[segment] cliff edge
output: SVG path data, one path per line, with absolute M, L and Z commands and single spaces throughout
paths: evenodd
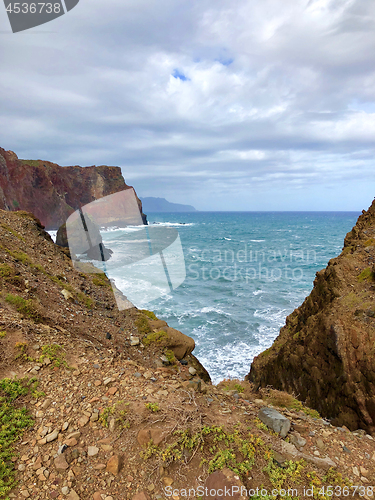
M 0 148 L 0 208 L 8 211 L 23 210 L 33 213 L 47 229 L 58 229 L 75 210 L 99 198 L 127 189 L 134 189 L 125 183 L 120 167 L 104 166 L 92 166 L 88 167 L 72 166 L 62 167 L 52 162 L 39 160 L 20 160 L 14 152 Z M 137 198 L 140 211 L 142 213 L 142 202 Z M 146 216 L 142 214 L 144 223 L 146 223 Z
M 363 428 L 371 433 L 375 432 L 375 269 L 375 199 L 368 211 L 363 211 L 354 228 L 346 236 L 342 253 L 336 258 L 330 260 L 326 268 L 317 273 L 312 291 L 300 307 L 287 317 L 286 324 L 271 347 L 255 358 L 247 378 L 257 389 L 268 386 L 294 394 L 309 406 L 318 410 L 321 415 L 330 419 L 334 425 L 344 425 L 351 429 Z
M 315 487 L 314 498 L 328 498 L 331 493 L 317 495 L 321 488 L 335 487 L 335 497 L 372 498 L 375 475 L 375 440 L 363 431 L 351 432 L 347 429 L 334 427 L 286 393 L 264 390 L 259 395 L 252 392 L 250 384 L 228 379 L 215 386 L 211 384 L 208 374 L 192 353 L 194 341 L 156 317 L 152 312 L 134 308 L 118 311 L 110 280 L 103 274 L 92 274 L 91 264 L 87 268 L 87 273 L 76 270 L 62 248 L 54 244 L 37 219 L 24 211 L 0 211 L 0 499 L 71 500 L 160 500 L 165 498 L 214 500 L 211 490 L 235 487 L 243 493 L 229 496 L 234 499 L 260 498 L 254 491 L 264 489 L 261 498 L 284 499 L 285 495 L 271 494 L 272 490 L 288 489 L 288 497 L 303 498 L 303 486 Z

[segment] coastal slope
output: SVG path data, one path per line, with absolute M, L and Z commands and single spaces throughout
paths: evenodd
M 346 236 L 342 253 L 336 258 L 330 260 L 326 268 L 317 273 L 312 291 L 300 307 L 287 317 L 286 323 L 272 346 L 254 359 L 247 378 L 257 389 L 268 386 L 294 394 L 309 406 L 318 410 L 320 414 L 332 420 L 335 425 L 345 425 L 351 430 L 361 428 L 371 432 L 375 431 L 375 284 L 374 276 L 375 248 L 375 200 L 368 211 L 363 211 L 354 228 Z
M 195 488 L 196 494 L 189 494 L 189 498 L 214 498 L 199 492 L 198 488 L 218 489 L 232 485 L 249 489 L 296 488 L 293 496 L 302 498 L 302 485 L 335 485 L 339 488 L 352 484 L 371 488 L 375 480 L 375 440 L 363 431 L 354 433 L 334 427 L 286 393 L 264 390 L 261 395 L 253 393 L 250 384 L 227 379 L 213 387 L 206 371 L 192 353 L 194 340 L 172 328 L 149 311 L 132 308 L 118 311 L 114 295 L 119 293 L 104 274 L 94 273 L 90 264 L 84 272 L 77 270 L 61 247 L 56 246 L 32 213 L 0 211 L 0 499 L 32 498 L 36 500 L 100 500 L 104 499 L 153 500 L 169 497 L 170 487 L 179 492 L 179 498 L 187 498 L 186 489 Z M 272 420 L 268 413 L 282 412 Z M 283 421 L 283 433 L 277 428 Z
M 63 167 L 49 161 L 37 160 L 20 160 L 14 152 L 0 148 L 0 208 L 8 211 L 23 210 L 33 213 L 47 229 L 58 229 L 75 210 L 99 198 L 127 189 L 134 189 L 125 183 L 120 167 L 106 166 L 91 166 L 87 167 L 73 166 Z M 142 202 L 137 198 L 140 211 L 142 213 Z M 146 216 L 142 214 L 144 223 L 146 223 Z

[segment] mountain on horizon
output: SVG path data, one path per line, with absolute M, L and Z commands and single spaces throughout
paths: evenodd
M 150 212 L 192 212 L 197 210 L 193 206 L 175 203 L 171 203 L 164 198 L 152 197 L 144 197 L 146 198 L 141 198 L 143 210 L 145 213 Z

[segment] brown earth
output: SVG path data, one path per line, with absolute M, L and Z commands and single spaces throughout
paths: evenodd
M 35 378 L 38 382 L 37 392 L 18 398 L 15 404 L 26 407 L 35 422 L 16 442 L 11 466 L 17 471 L 18 484 L 10 494 L 10 498 L 89 500 L 160 500 L 170 498 L 168 487 L 174 489 L 173 500 L 202 496 L 182 490 L 220 483 L 224 473 L 227 482 L 229 468 L 234 472 L 233 481 L 248 488 L 297 488 L 302 499 L 302 488 L 311 485 L 347 487 L 351 498 L 372 498 L 369 487 L 375 483 L 375 441 L 363 431 L 354 433 L 345 428 L 336 428 L 286 394 L 266 390 L 257 395 L 249 382 L 224 381 L 217 386 L 212 385 L 204 369 L 190 352 L 195 342 L 146 311 L 131 309 L 118 312 L 110 283 L 104 275 L 79 273 L 61 248 L 55 245 L 38 221 L 29 213 L 0 211 L 0 382 L 5 378 Z M 291 421 L 291 431 L 284 440 L 257 419 L 260 407 L 273 405 Z M 27 301 L 25 307 L 12 303 L 12 296 Z M 332 498 L 346 497 L 336 492 Z M 223 474 L 212 474 L 223 469 Z
M 326 269 L 317 273 L 312 292 L 298 309 L 288 316 L 284 327 L 270 349 L 266 350 L 254 359 L 248 378 L 257 388 L 269 386 L 294 394 L 309 406 L 315 408 L 336 425 L 345 425 L 352 430 L 361 428 L 371 433 L 375 432 L 375 242 L 375 200 L 368 211 L 363 211 L 355 227 L 346 236 L 342 253 L 336 258 L 330 260 Z
M 104 166 L 94 166 L 86 167 L 74 166 L 62 167 L 52 162 L 41 160 L 20 160 L 14 152 L 0 148 L 0 209 L 12 211 L 17 210 L 23 210 L 31 212 L 49 229 L 58 229 L 75 210 L 99 198 L 128 189 L 134 189 L 125 183 L 120 167 Z M 142 213 L 142 202 L 137 198 L 139 208 Z M 146 216 L 142 214 L 144 222 L 146 224 Z

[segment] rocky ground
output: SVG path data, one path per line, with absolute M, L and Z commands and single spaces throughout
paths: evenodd
M 65 252 L 56 246 L 33 217 L 21 212 L 0 212 L 0 398 L 0 480 L 0 498 L 16 498 L 86 500 L 155 499 L 209 496 L 199 492 L 198 487 L 217 488 L 224 485 L 242 485 L 247 489 L 265 488 L 269 495 L 250 492 L 253 498 L 269 498 L 272 490 L 297 488 L 298 494 L 289 495 L 303 497 L 303 488 L 314 486 L 314 498 L 331 498 L 325 487 L 335 487 L 333 497 L 372 498 L 372 487 L 375 481 L 375 440 L 364 431 L 350 432 L 346 427 L 336 428 L 288 394 L 268 389 L 255 393 L 251 384 L 244 381 L 223 381 L 217 387 L 211 384 L 208 374 L 192 354 L 194 341 L 168 326 L 149 312 L 135 309 L 117 310 L 111 285 L 103 274 L 83 274 L 75 270 Z M 1 454 L 6 446 L 7 413 L 25 407 L 33 420 L 23 433 L 14 437 L 13 450 L 1 464 Z M 30 388 L 7 404 L 11 386 L 18 381 Z M 285 432 L 280 432 L 280 415 L 266 419 L 264 408 L 276 409 L 285 418 L 282 425 Z M 13 470 L 17 482 L 9 493 L 5 487 Z

